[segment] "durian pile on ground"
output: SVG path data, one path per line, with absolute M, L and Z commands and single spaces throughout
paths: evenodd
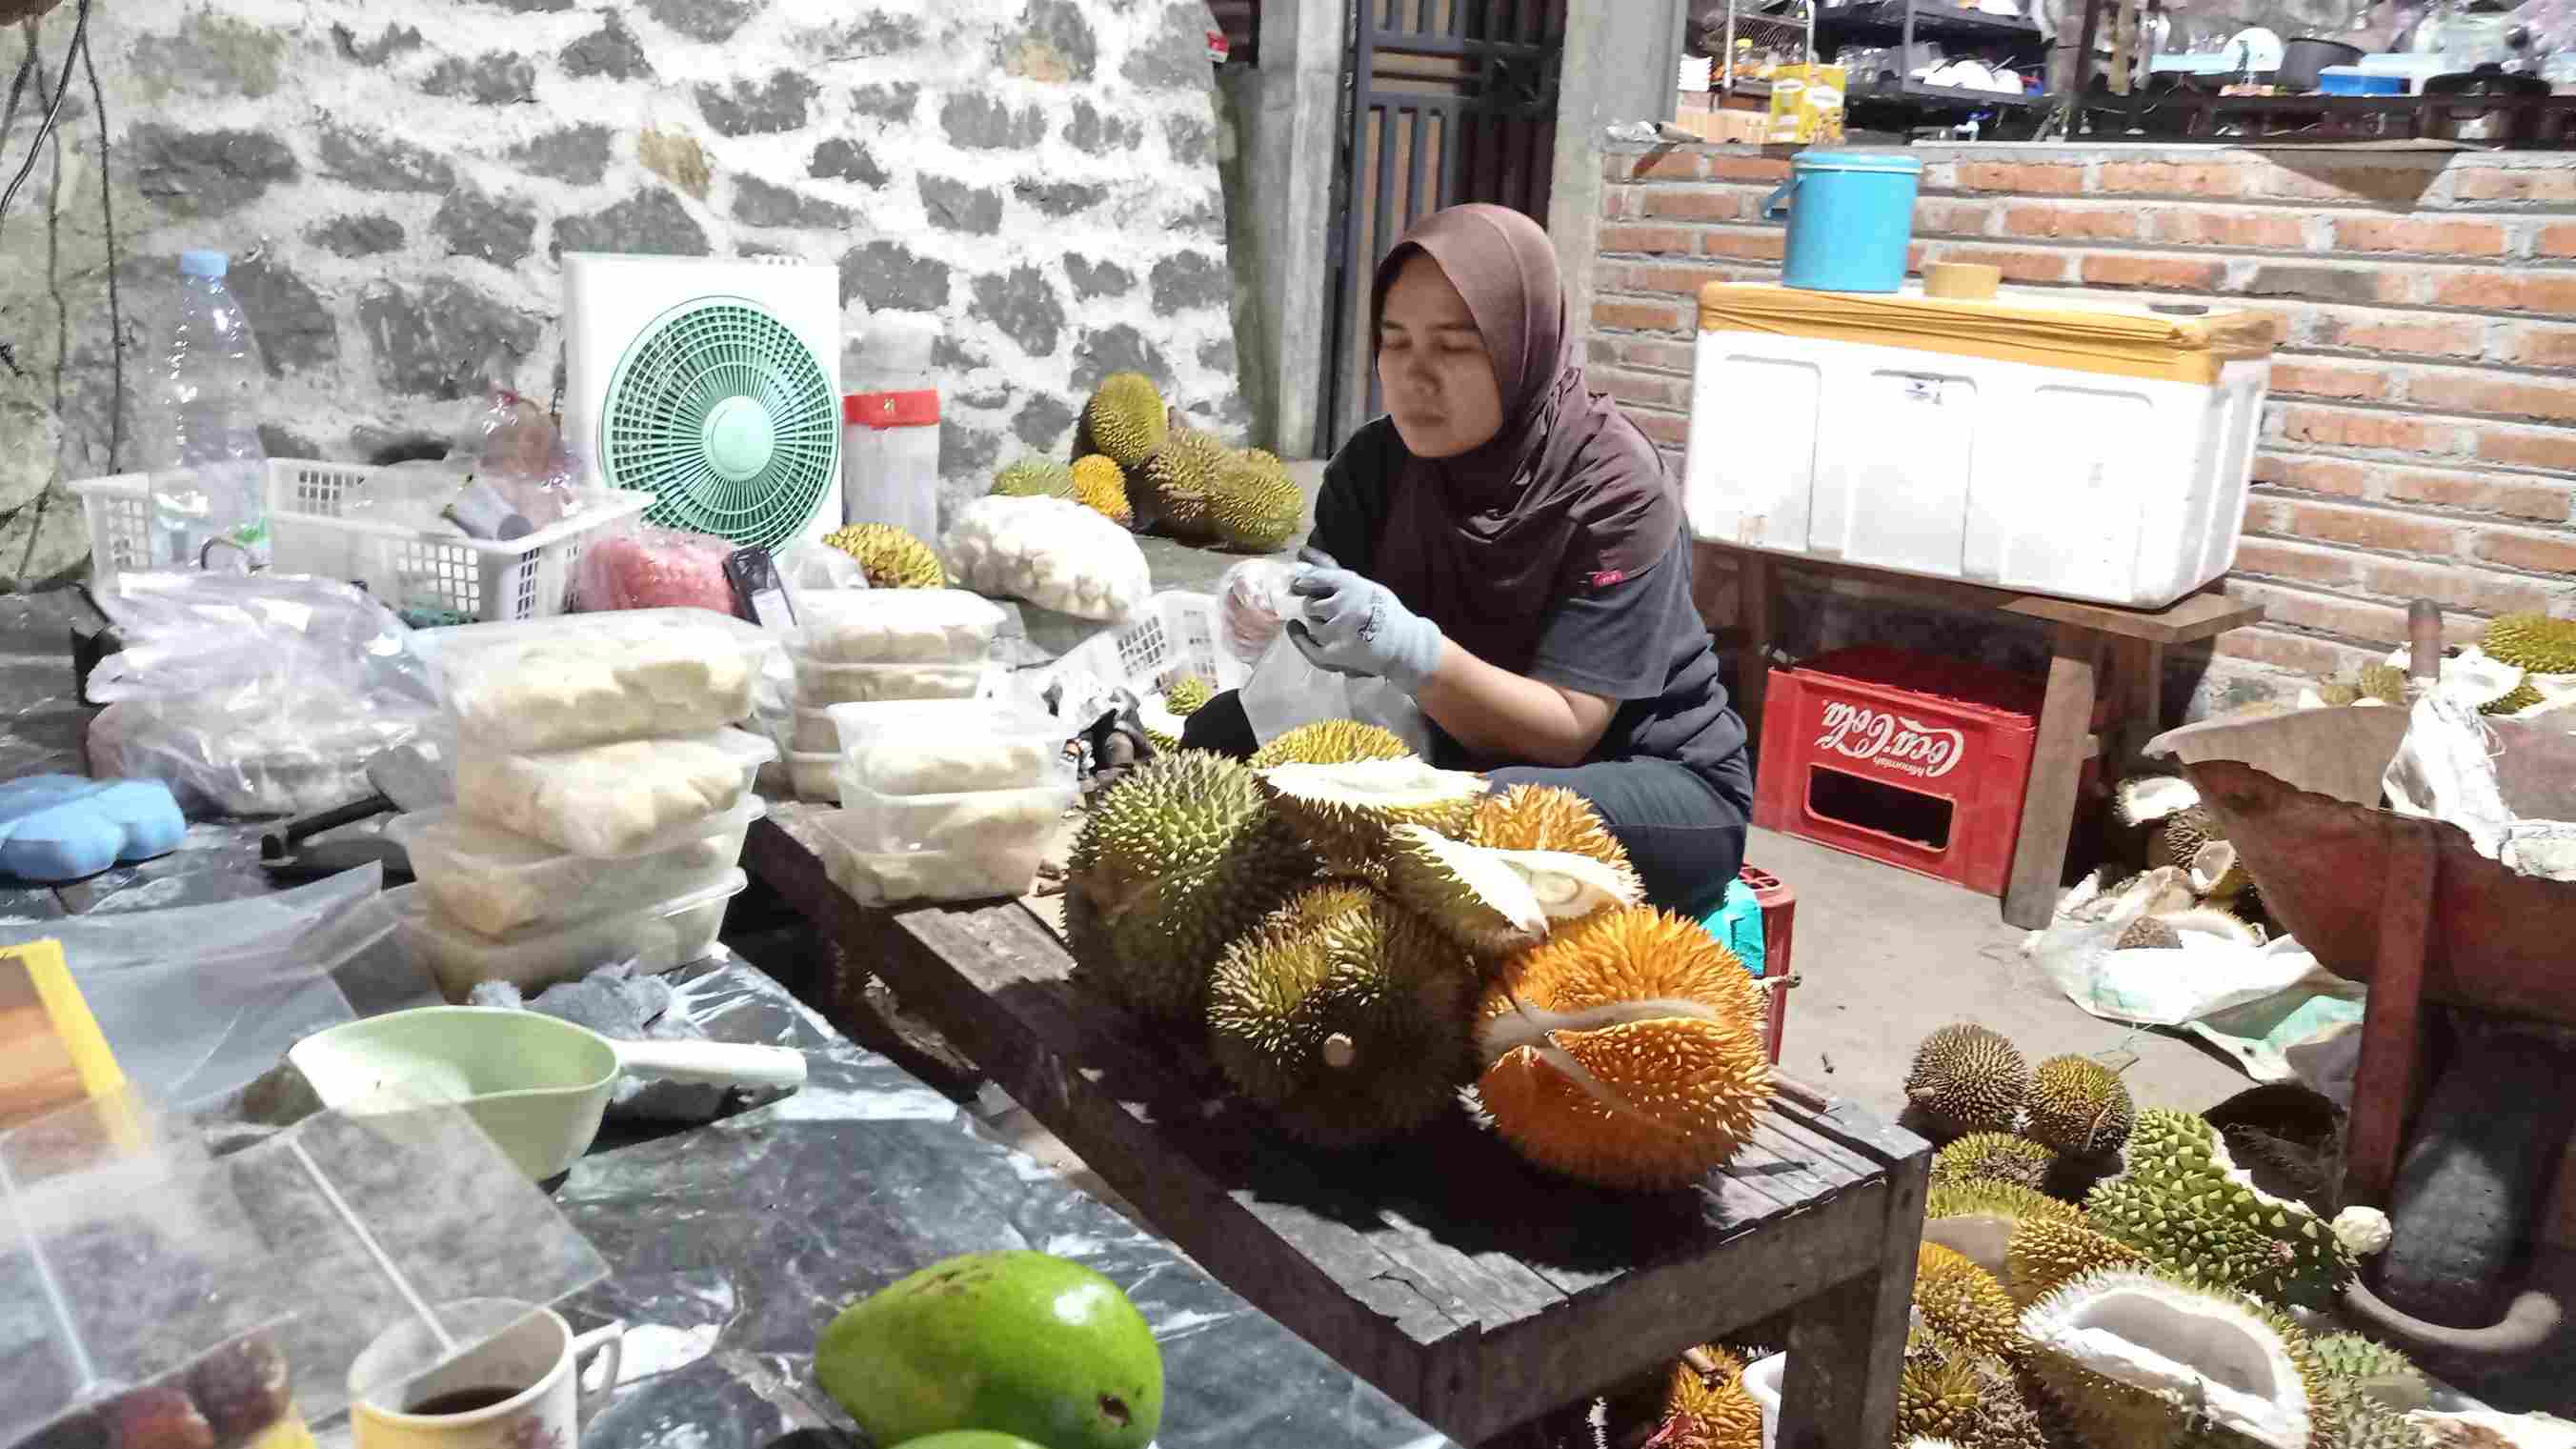
M 1158 528 L 1180 540 L 1249 553 L 1272 553 L 1292 541 L 1304 520 L 1306 499 L 1280 459 L 1267 451 L 1230 449 L 1211 435 L 1174 421 L 1153 382 L 1140 373 L 1126 372 L 1106 377 L 1083 406 L 1071 464 L 1029 456 L 1005 466 L 994 478 L 993 493 L 1009 496 L 1049 496 L 1076 500 L 1128 528 Z
M 2163 872 L 2162 885 L 2148 910 L 2114 943 L 2118 949 L 2180 948 L 2182 932 L 2195 932 L 2246 945 L 2261 945 L 2267 938 L 2268 919 L 2264 916 L 2258 889 L 2193 785 L 2177 776 L 2143 775 L 2123 782 L 2115 793 L 2115 813 L 2121 824 L 2145 830 L 2145 865 L 2150 872 Z
M 2544 712 L 2576 702 L 2576 621 L 2533 613 L 2500 616 L 2486 626 L 2476 647 L 2453 651 L 2441 664 L 2445 688 L 2474 689 L 2482 714 L 2510 716 Z M 2381 705 L 2403 707 L 2410 701 L 2402 651 L 2383 662 L 2365 665 L 2353 674 L 2324 677 L 2301 696 L 2303 707 Z
M 1299 1139 L 1331 1147 L 1376 1142 L 1463 1110 L 1468 1087 L 1497 1134 L 1537 1165 L 1592 1184 L 1652 1190 L 1690 1184 L 1736 1154 L 1774 1090 L 1762 1042 L 1763 987 L 1696 922 L 1641 906 L 1638 881 L 1624 852 L 1581 798 L 1563 790 L 1520 788 L 1494 796 L 1479 776 L 1430 768 L 1383 729 L 1338 719 L 1309 725 L 1273 740 L 1250 765 L 1185 750 L 1144 763 L 1096 801 L 1071 854 L 1065 893 L 1066 933 L 1077 982 L 1154 1021 L 1201 1032 L 1228 1085 Z

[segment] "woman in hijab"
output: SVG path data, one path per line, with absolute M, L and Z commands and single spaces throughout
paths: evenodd
M 1698 916 L 1713 908 L 1741 864 L 1752 791 L 1743 724 L 1728 706 L 1713 645 L 1692 601 L 1690 547 L 1679 496 L 1648 440 L 1610 402 L 1586 389 L 1581 340 L 1570 328 L 1551 244 L 1538 224 L 1506 208 L 1468 204 L 1431 215 L 1407 233 L 1377 268 L 1372 296 L 1376 364 L 1389 414 L 1362 427 L 1328 465 L 1287 630 L 1315 666 L 1387 680 L 1414 698 L 1435 728 L 1434 763 L 1483 770 L 1497 790 L 1523 784 L 1565 787 L 1587 798 L 1631 855 L 1653 904 Z M 1184 745 L 1248 754 L 1253 740 L 1238 700 L 1220 697 L 1188 719 Z

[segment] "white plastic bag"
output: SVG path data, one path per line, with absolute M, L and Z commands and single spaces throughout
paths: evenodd
M 1231 566 L 1220 578 L 1217 590 L 1221 642 L 1236 659 L 1248 665 L 1259 661 L 1278 637 L 1291 602 L 1289 585 L 1295 574 L 1288 563 L 1267 558 L 1246 560 Z
M 1112 623 L 1131 622 L 1151 590 L 1151 571 L 1133 535 L 1094 510 L 1060 498 L 985 497 L 964 505 L 942 542 L 948 564 L 970 588 L 990 596 L 1019 598 L 1057 612 Z
M 1428 758 L 1431 748 L 1430 724 L 1413 698 L 1383 679 L 1354 677 L 1313 666 L 1283 632 L 1276 637 L 1238 695 L 1257 740 L 1264 743 L 1296 727 L 1323 720 L 1350 719 L 1387 728 L 1418 754 Z

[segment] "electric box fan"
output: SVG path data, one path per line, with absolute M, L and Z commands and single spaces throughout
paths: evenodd
M 838 276 L 835 267 L 793 262 L 568 253 L 563 256 L 567 361 L 564 431 L 593 485 L 652 491 L 657 499 L 646 518 L 657 524 L 769 547 L 830 532 L 843 524 L 838 448 L 841 426 Z

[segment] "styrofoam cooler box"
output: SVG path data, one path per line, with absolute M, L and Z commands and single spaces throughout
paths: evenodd
M 2270 364 L 2270 323 L 2242 310 L 2174 316 L 2092 293 L 2009 293 L 1989 301 L 1816 292 L 1762 284 L 1713 284 L 1702 290 L 1684 482 L 1693 533 L 1711 542 L 2127 607 L 2162 608 L 2228 571 L 2236 551 Z

